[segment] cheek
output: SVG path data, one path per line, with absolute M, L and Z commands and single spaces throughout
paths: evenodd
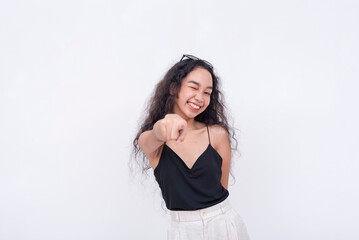
M 192 99 L 193 97 L 194 99 L 194 95 L 190 92 L 186 93 L 185 92 L 182 96 L 182 100 L 183 102 L 187 102 L 187 101 Z
M 210 96 L 207 100 L 207 107 L 209 105 L 211 101 Z
M 203 111 L 207 109 L 210 103 L 210 99 L 206 100 L 205 101 L 205 107 Z

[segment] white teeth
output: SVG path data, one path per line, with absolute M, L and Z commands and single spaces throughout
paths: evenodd
M 190 106 L 196 109 L 199 109 L 201 107 L 199 106 L 198 106 L 192 103 L 189 103 Z

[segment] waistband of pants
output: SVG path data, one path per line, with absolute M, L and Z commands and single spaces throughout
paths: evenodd
M 232 207 L 227 197 L 226 199 L 219 203 L 210 207 L 197 210 L 189 211 L 175 211 L 171 210 L 170 213 L 172 221 L 181 222 L 195 221 L 207 219 L 229 211 Z

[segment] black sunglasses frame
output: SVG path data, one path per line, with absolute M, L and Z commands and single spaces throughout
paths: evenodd
M 182 58 L 181 58 L 180 62 L 185 58 L 187 58 L 193 60 L 200 60 L 204 62 L 212 69 L 213 69 L 213 65 L 207 61 L 199 58 L 195 56 L 187 54 L 183 54 Z

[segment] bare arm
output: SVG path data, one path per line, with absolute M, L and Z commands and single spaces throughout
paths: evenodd
M 165 141 L 163 139 L 159 139 L 156 135 L 154 129 L 155 127 L 155 125 L 159 123 L 159 120 L 154 126 L 153 130 L 149 130 L 142 133 L 139 138 L 138 142 L 139 146 L 141 149 L 146 155 L 149 158 L 157 155 L 157 151 L 161 145 L 163 145 Z
M 224 128 L 217 126 L 216 127 L 214 131 L 215 131 L 216 139 L 218 140 L 217 151 L 222 158 L 222 173 L 221 182 L 224 188 L 228 189 L 228 184 L 230 168 L 231 156 L 231 147 L 228 133 Z

